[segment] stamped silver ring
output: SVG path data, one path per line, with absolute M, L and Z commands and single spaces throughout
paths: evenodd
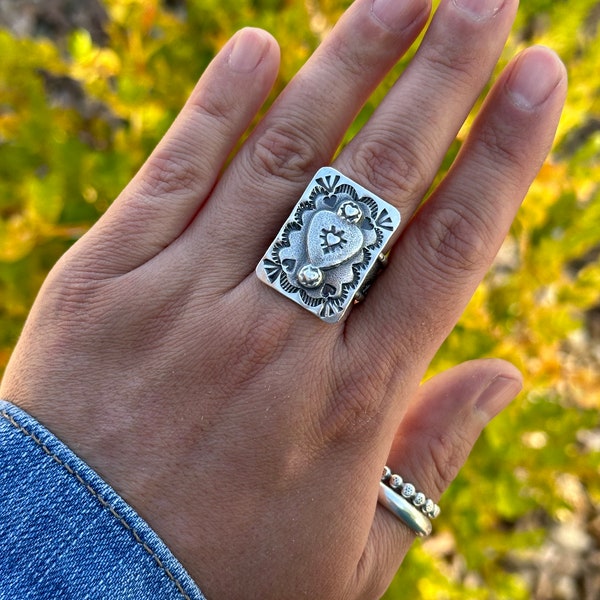
M 397 209 L 357 183 L 330 167 L 323 167 L 316 173 L 256 269 L 257 276 L 265 283 L 328 323 L 335 323 L 344 319 L 352 305 L 362 299 L 377 274 L 385 264 L 388 252 L 394 240 L 401 218 Z
M 394 473 L 385 465 L 381 479 L 378 499 L 380 503 L 410 528 L 419 536 L 428 536 L 432 530 L 432 525 L 430 520 L 440 515 L 440 507 L 421 492 L 418 492 L 413 484 L 404 481 L 402 477 Z

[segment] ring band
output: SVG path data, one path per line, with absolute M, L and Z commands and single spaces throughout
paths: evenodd
M 381 478 L 378 498 L 379 502 L 418 535 L 423 537 L 429 535 L 432 530 L 431 518 L 436 518 L 440 513 L 440 507 L 421 492 L 418 492 L 413 484 L 404 481 L 401 476 L 392 473 L 389 467 L 385 465 Z
M 351 306 L 362 299 L 376 276 L 386 262 L 386 255 L 394 240 L 401 218 L 398 209 L 331 167 L 322 167 L 314 176 L 271 245 L 256 268 L 256 274 L 265 283 L 328 323 L 337 323 L 346 317 Z
M 393 490 L 384 483 L 380 482 L 378 501 L 404 523 L 419 536 L 424 537 L 430 535 L 432 528 L 431 521 L 415 506 Z
M 390 468 L 386 465 L 383 470 L 381 481 L 385 483 L 394 490 L 412 503 L 416 507 L 420 509 L 427 517 L 434 519 L 438 517 L 441 512 L 440 507 L 423 493 L 416 490 L 415 486 L 411 483 L 404 481 L 400 475 L 393 474 Z

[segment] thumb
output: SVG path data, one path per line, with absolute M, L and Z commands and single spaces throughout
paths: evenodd
M 436 376 L 424 383 L 409 408 L 397 431 L 387 463 L 393 473 L 399 474 L 405 481 L 413 483 L 417 489 L 436 502 L 455 477 L 467 458 L 485 425 L 497 414 L 510 403 L 522 388 L 522 378 L 517 368 L 504 361 L 491 359 L 466 362 Z M 374 526 L 363 560 L 364 573 L 369 573 L 371 583 L 379 590 L 384 580 L 388 585 L 415 537 L 412 531 L 382 506 L 378 505 Z

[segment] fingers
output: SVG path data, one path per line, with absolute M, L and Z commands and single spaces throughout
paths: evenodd
M 248 28 L 237 33 L 214 59 L 204 73 L 188 101 L 168 132 L 141 170 L 84 240 L 89 252 L 106 256 L 106 260 L 97 263 L 112 274 L 127 271 L 145 262 L 171 243 L 189 224 L 214 186 L 224 163 L 264 101 L 276 77 L 279 63 L 279 51 L 275 40 L 263 30 Z
M 429 10 L 429 0 L 357 0 L 340 20 L 321 46 L 289 85 L 238 154 L 220 183 L 198 223 L 198 230 L 190 240 L 190 247 L 197 246 L 200 239 L 209 255 L 216 255 L 237 283 L 251 272 L 317 168 L 328 163 L 357 112 L 379 82 L 411 44 L 426 21 Z M 228 248 L 228 255 L 223 255 L 222 248 Z
M 401 210 L 403 222 L 407 223 L 433 180 L 450 145 L 455 138 L 471 108 L 491 75 L 508 37 L 518 4 L 516 0 L 491 0 L 487 2 L 464 2 L 460 0 L 447 0 L 441 3 L 418 51 L 403 75 L 381 104 L 365 127 L 343 151 L 334 166 Z
M 498 360 L 480 360 L 462 364 L 431 379 L 422 386 L 410 406 L 397 432 L 387 463 L 393 472 L 399 474 L 436 502 L 458 473 L 485 425 L 517 395 L 522 385 L 521 375 L 511 364 Z M 369 574 L 367 586 L 388 585 L 415 536 L 409 529 L 387 510 L 378 505 L 374 527 L 364 559 L 364 572 Z M 442 510 L 451 512 L 452 506 L 442 506 Z M 363 597 L 376 597 L 368 594 Z
M 445 0 L 439 8 L 415 58 L 366 126 L 342 153 L 334 166 L 385 199 L 398 205 L 408 218 L 433 179 L 448 148 L 496 64 L 514 19 L 517 0 L 507 0 L 477 12 L 463 7 L 459 0 Z M 259 174 L 260 190 L 250 194 L 249 216 L 241 194 L 229 189 L 228 197 L 236 198 L 234 208 L 247 225 L 244 232 L 236 232 L 233 256 L 237 257 L 237 267 L 242 278 L 251 271 L 317 167 L 327 163 L 343 131 L 373 85 L 391 65 L 389 59 L 398 58 L 381 49 L 382 37 L 364 36 L 366 17 L 358 9 L 352 12 L 334 33 L 331 44 L 348 46 L 342 61 L 337 49 L 337 76 L 327 85 L 323 76 L 333 50 L 325 48 L 314 63 L 307 65 L 307 71 L 317 78 L 313 86 L 303 84 L 303 90 L 291 88 L 280 104 L 285 120 L 269 115 L 258 134 L 240 155 L 242 171 L 234 170 L 232 177 L 244 176 L 251 191 L 253 174 Z M 217 221 L 228 223 L 228 205 L 221 201 L 215 211 L 212 231 Z M 395 48 L 403 50 L 412 37 L 395 41 Z M 231 244 L 231 229 L 224 229 L 227 241 Z M 269 163 L 265 170 L 265 145 Z M 367 8 L 364 2 L 359 4 L 364 14 Z M 253 158 L 245 163 L 248 150 Z M 227 242 L 217 237 L 219 246 Z M 489 2 L 474 5 L 489 7 Z
M 397 380 L 422 372 L 433 354 L 453 326 L 494 257 L 527 190 L 550 148 L 565 97 L 566 77 L 564 67 L 556 55 L 545 48 L 534 48 L 524 52 L 511 64 L 493 90 L 450 173 L 404 232 L 392 254 L 389 267 L 375 284 L 368 300 L 351 314 L 346 333 L 349 350 L 360 342 L 370 348 L 384 348 L 390 351 L 389 361 L 397 366 Z M 363 319 L 362 311 L 368 311 L 371 319 Z

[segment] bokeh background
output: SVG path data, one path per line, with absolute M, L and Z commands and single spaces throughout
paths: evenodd
M 416 543 L 385 599 L 600 599 L 600 384 L 600 2 L 596 0 L 522 0 L 519 16 L 500 65 L 529 44 L 544 43 L 556 49 L 569 67 L 570 91 L 554 151 L 529 194 L 496 263 L 432 365 L 432 373 L 473 357 L 498 356 L 515 362 L 526 375 L 526 388 L 518 400 L 485 431 L 465 469 L 443 498 L 444 512 L 431 539 Z M 41 282 L 57 258 L 88 229 L 122 189 L 169 126 L 208 61 L 236 29 L 248 25 L 265 27 L 277 37 L 283 49 L 281 74 L 274 94 L 286 84 L 331 28 L 349 0 L 0 0 L 0 365 L 4 367 Z M 402 61 L 365 107 L 347 138 L 357 132 L 407 62 Z M 440 178 L 457 153 L 468 127 L 468 122 L 449 152 Z

